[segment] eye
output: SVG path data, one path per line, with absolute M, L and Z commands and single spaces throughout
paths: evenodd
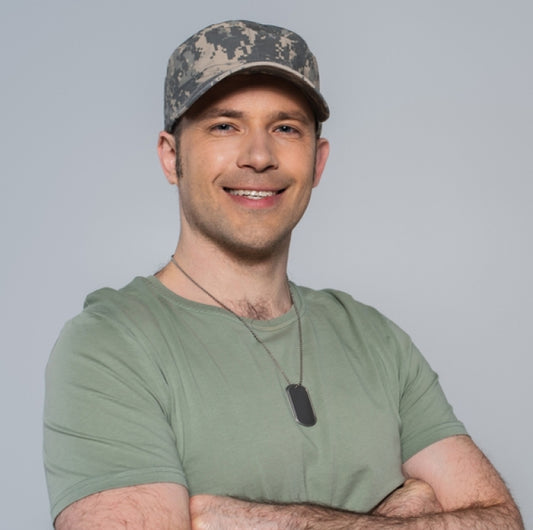
M 295 132 L 295 129 L 289 125 L 281 125 L 278 127 L 278 131 L 289 133 L 290 132 Z
M 212 126 L 211 130 L 215 132 L 227 132 L 231 131 L 235 128 L 234 127 L 228 123 L 224 122 L 220 123 L 218 123 Z
M 276 127 L 275 131 L 284 135 L 295 136 L 301 135 L 300 134 L 300 130 L 291 125 L 287 124 L 283 124 Z

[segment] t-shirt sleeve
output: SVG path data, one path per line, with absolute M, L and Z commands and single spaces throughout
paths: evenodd
M 54 348 L 47 366 L 44 423 L 44 460 L 53 519 L 73 501 L 100 491 L 139 484 L 169 482 L 187 485 L 176 446 L 175 435 L 169 422 L 170 398 L 165 377 L 153 357 L 127 329 L 99 315 L 83 313 L 65 326 Z
M 398 371 L 399 377 L 399 409 L 401 424 L 400 431 L 402 451 L 402 462 L 406 461 L 412 456 L 429 445 L 447 437 L 462 434 L 467 434 L 465 427 L 457 418 L 440 385 L 438 376 L 433 370 L 409 337 L 395 326 L 391 324 L 394 328 L 395 334 L 401 346 L 402 352 Z

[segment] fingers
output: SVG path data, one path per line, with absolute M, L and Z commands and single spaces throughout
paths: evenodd
M 388 517 L 403 517 L 401 518 L 415 517 L 442 512 L 442 508 L 433 490 L 430 485 L 423 481 L 414 479 L 407 479 L 402 487 L 397 489 L 385 499 L 373 510 L 372 514 Z

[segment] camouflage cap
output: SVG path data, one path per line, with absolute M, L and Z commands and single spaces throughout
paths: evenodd
M 319 75 L 317 61 L 302 38 L 292 31 L 275 26 L 246 21 L 227 21 L 208 26 L 190 37 L 175 50 L 169 60 L 165 84 L 164 125 L 166 132 L 171 132 L 177 120 L 203 95 L 215 85 L 227 77 L 240 72 L 263 73 L 284 78 L 298 86 L 305 93 L 313 108 L 318 122 L 324 122 L 329 116 L 329 108 L 319 89 Z

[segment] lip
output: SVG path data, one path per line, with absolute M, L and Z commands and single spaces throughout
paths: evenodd
M 256 209 L 261 209 L 270 208 L 278 204 L 286 188 L 278 189 L 255 187 L 223 187 L 224 191 L 229 198 L 236 203 L 247 208 Z M 243 193 L 231 193 L 231 191 L 237 191 Z M 246 191 L 250 193 L 250 195 L 246 195 Z

